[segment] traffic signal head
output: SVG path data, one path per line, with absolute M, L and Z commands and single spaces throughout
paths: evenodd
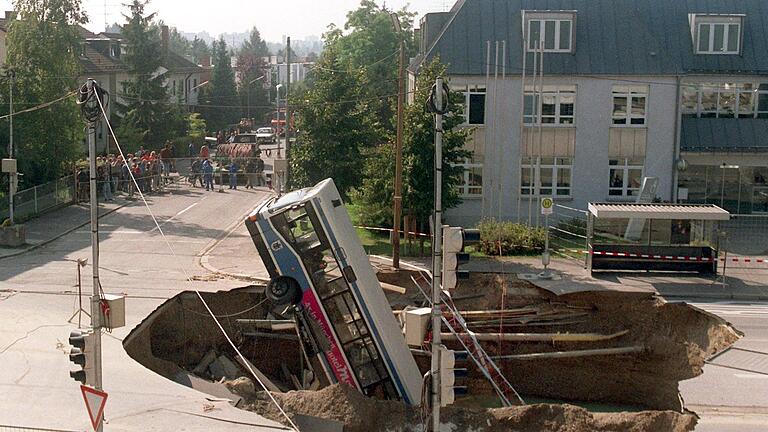
M 462 228 L 446 226 L 443 231 L 443 270 L 442 274 L 443 278 L 442 282 L 445 289 L 455 289 L 458 280 L 469 279 L 469 272 L 465 270 L 460 270 L 459 266 L 468 262 L 470 258 L 469 254 L 463 252 L 465 246 L 479 242 L 479 230 L 466 230 Z
M 449 350 L 444 346 L 440 346 L 440 354 L 439 362 L 441 406 L 446 406 L 452 404 L 455 400 L 456 395 L 466 394 L 467 386 L 457 385 L 457 379 L 461 379 L 467 377 L 467 368 L 456 368 L 456 361 L 462 361 L 466 359 L 466 352 Z
M 82 369 L 70 371 L 70 377 L 83 384 L 94 384 L 94 341 L 95 335 L 91 332 L 76 330 L 78 331 L 72 331 L 69 337 L 69 343 L 72 347 L 69 356 L 70 361 Z

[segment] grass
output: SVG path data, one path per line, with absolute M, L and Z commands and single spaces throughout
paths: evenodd
M 365 251 L 370 255 L 392 256 L 392 248 L 389 233 L 357 228 L 356 231 Z M 412 251 L 408 251 L 408 243 L 401 239 L 400 250 L 400 255 L 404 257 L 411 256 L 419 256 L 420 243 L 417 239 L 412 242 Z M 353 224 L 357 226 L 363 225 L 360 222 L 360 206 L 355 204 L 347 204 L 346 206 Z M 424 246 L 424 256 L 429 256 L 431 249 L 431 241 L 425 239 Z

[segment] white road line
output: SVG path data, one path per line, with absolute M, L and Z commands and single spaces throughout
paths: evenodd
M 155 227 L 148 231 L 148 233 L 151 233 L 156 231 L 167 223 L 171 221 L 177 217 L 185 213 L 191 209 L 192 208 L 199 204 L 199 201 L 190 205 L 165 221 L 159 224 L 159 226 L 155 226 Z
M 757 379 L 764 380 L 768 379 L 767 375 L 750 374 L 744 373 L 736 373 L 732 375 L 737 378 L 748 379 Z

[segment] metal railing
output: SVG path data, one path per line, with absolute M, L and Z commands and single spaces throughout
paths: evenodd
M 586 263 L 586 254 L 582 252 L 587 250 L 587 211 L 556 204 L 554 212 L 550 217 L 549 227 L 550 243 L 550 248 L 553 254 L 567 258 L 574 259 Z
M 747 215 L 739 214 L 731 215 L 731 219 L 727 221 L 721 222 L 720 228 L 724 233 L 724 238 L 721 239 L 721 258 L 725 250 L 730 258 L 736 256 L 763 258 L 768 259 L 768 215 L 757 215 L 753 214 Z M 757 263 L 753 260 L 750 262 L 729 262 L 728 267 L 768 269 L 768 265 L 761 263 Z
M 65 205 L 73 203 L 75 199 L 75 180 L 74 176 L 70 175 L 65 177 L 43 184 L 17 192 L 14 196 L 14 218 L 17 220 L 25 220 L 55 208 Z M 9 217 L 9 203 L 6 198 L 0 202 L 0 219 L 4 220 Z

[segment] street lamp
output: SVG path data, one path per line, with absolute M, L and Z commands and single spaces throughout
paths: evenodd
M 399 17 L 396 13 L 391 13 L 390 16 L 394 30 L 400 39 L 399 50 L 398 85 L 397 118 L 395 151 L 396 159 L 393 201 L 393 230 L 391 239 L 392 243 L 392 264 L 395 269 L 399 268 L 400 254 L 400 233 L 402 214 L 402 151 L 403 131 L 405 87 L 404 81 L 405 61 L 405 44 L 401 34 L 402 29 Z
M 9 83 L 9 132 L 8 158 L 14 160 L 14 155 L 13 140 L 14 136 L 13 131 L 13 88 L 15 77 L 15 71 L 12 69 L 7 69 L 7 75 Z M 16 191 L 17 174 L 14 169 L 14 172 L 9 172 L 9 220 L 10 224 L 14 224 L 14 195 Z
M 255 82 L 265 78 L 267 76 L 265 75 L 261 75 L 261 76 L 250 81 L 246 84 L 247 88 L 247 115 L 248 119 L 252 122 L 250 109 L 251 87 L 251 85 Z

